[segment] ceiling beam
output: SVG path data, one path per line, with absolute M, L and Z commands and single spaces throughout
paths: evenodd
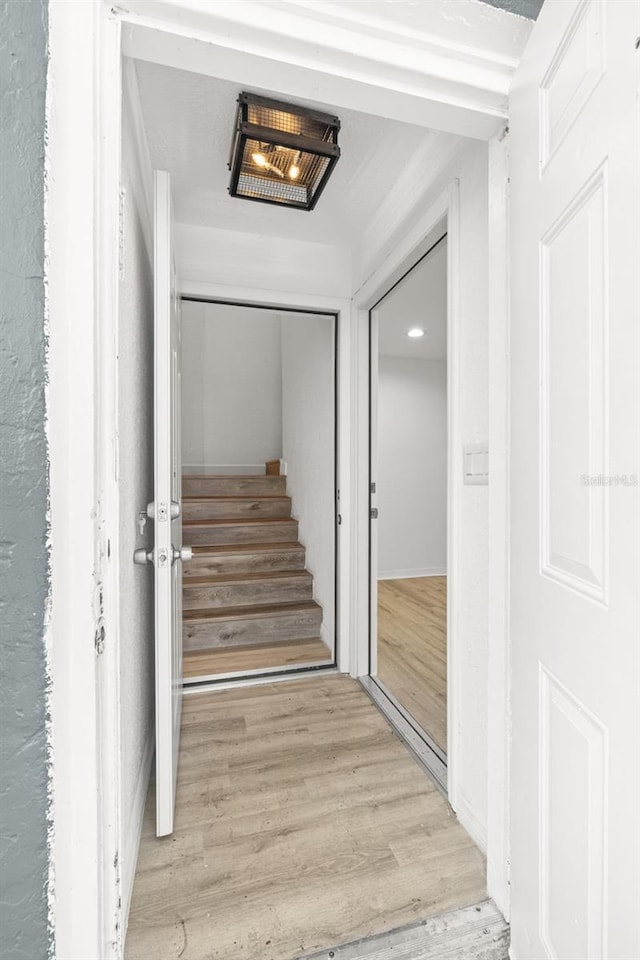
M 263 91 L 333 108 L 346 108 L 486 141 L 498 133 L 506 118 L 508 92 L 517 60 L 458 45 L 443 39 L 385 27 L 358 20 L 357 6 L 350 8 L 348 17 L 337 17 L 334 5 L 303 6 L 298 13 L 294 4 L 261 3 L 248 0 L 127 0 L 113 10 L 123 21 L 123 48 L 125 55 L 238 83 L 244 89 Z

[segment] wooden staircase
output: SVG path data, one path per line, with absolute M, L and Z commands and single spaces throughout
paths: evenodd
M 317 662 L 330 662 L 330 652 L 321 639 L 322 609 L 313 598 L 313 577 L 305 568 L 305 549 L 298 541 L 298 522 L 291 515 L 291 500 L 286 493 L 286 477 L 270 475 L 250 476 L 183 476 L 183 543 L 193 547 L 193 560 L 184 565 L 183 606 L 184 677 L 197 676 Z

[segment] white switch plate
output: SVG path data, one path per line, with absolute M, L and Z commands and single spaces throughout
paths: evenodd
M 463 481 L 465 485 L 488 485 L 489 456 L 488 444 L 485 442 L 466 444 L 463 449 Z

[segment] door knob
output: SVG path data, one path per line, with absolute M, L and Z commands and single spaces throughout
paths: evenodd
M 180 548 L 173 548 L 173 562 L 180 560 L 183 562 L 190 561 L 193 557 L 193 552 L 192 547 L 188 546 L 184 546 Z
M 147 551 L 145 548 L 135 549 L 133 558 L 135 564 L 143 565 L 147 563 L 153 562 L 153 551 Z

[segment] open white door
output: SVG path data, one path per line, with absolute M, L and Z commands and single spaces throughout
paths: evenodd
M 154 364 L 154 503 L 150 511 L 154 520 L 156 697 L 156 831 L 158 836 L 170 834 L 173 828 L 182 703 L 182 562 L 191 551 L 182 547 L 181 494 L 180 399 L 181 395 L 180 301 L 177 289 L 172 237 L 170 178 L 168 173 L 156 170 L 154 184 L 154 322 L 155 351 Z
M 511 223 L 512 480 L 511 513 L 512 758 L 511 767 L 512 956 L 515 960 L 615 958 L 640 958 L 640 700 L 639 429 L 640 387 L 638 82 L 639 4 L 634 0 L 546 0 L 515 78 L 511 96 Z

